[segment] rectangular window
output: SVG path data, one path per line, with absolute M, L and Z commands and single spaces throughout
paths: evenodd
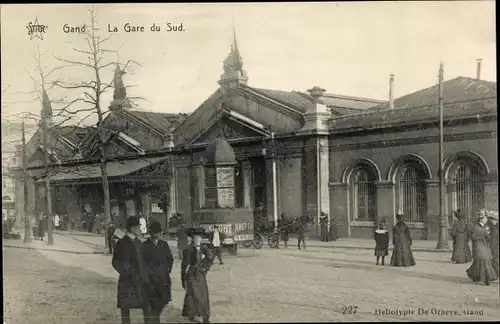
M 205 207 L 208 208 L 216 208 L 217 206 L 217 178 L 216 171 L 215 167 L 208 167 L 206 168 L 205 169 Z

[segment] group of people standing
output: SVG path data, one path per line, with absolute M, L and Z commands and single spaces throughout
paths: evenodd
M 404 267 L 414 266 L 416 263 L 411 249 L 412 241 L 410 230 L 404 221 L 404 215 L 399 213 L 396 217 L 397 222 L 393 227 L 393 234 L 392 238 L 393 248 L 390 264 L 391 266 Z M 375 247 L 376 265 L 385 265 L 385 257 L 388 256 L 389 238 L 389 233 L 386 227 L 385 219 L 379 223 L 378 228 L 374 231 Z
M 453 240 L 453 251 L 451 260 L 458 264 L 468 263 L 472 261 L 472 265 L 466 270 L 467 276 L 476 283 L 483 283 L 488 286 L 492 281 L 497 280 L 499 275 L 499 235 L 498 212 L 482 209 L 478 214 L 476 223 L 471 226 L 466 220 L 464 216 L 460 211 L 456 211 L 454 215 L 456 219 L 451 231 L 451 236 Z M 468 243 L 472 241 L 472 251 Z
M 499 235 L 498 212 L 482 209 L 478 214 L 477 221 L 471 226 L 465 219 L 464 215 L 458 210 L 453 213 L 456 219 L 450 234 L 453 241 L 453 249 L 451 260 L 457 264 L 461 264 L 468 263 L 472 261 L 472 265 L 466 270 L 467 276 L 476 283 L 483 283 L 488 286 L 492 281 L 498 280 L 499 274 Z M 402 213 L 397 216 L 397 222 L 393 229 L 392 241 L 394 246 L 390 263 L 392 266 L 403 267 L 414 266 L 416 263 L 411 249 L 412 243 L 412 239 L 409 227 L 404 222 Z M 385 220 L 383 220 L 374 232 L 376 264 L 385 265 L 385 256 L 388 256 L 389 238 L 389 233 L 386 227 Z M 472 251 L 469 245 L 472 240 Z
M 148 230 L 150 236 L 146 239 L 141 231 L 141 223 L 139 217 L 128 217 L 126 227 L 127 231 L 117 242 L 113 254 L 112 265 L 119 274 L 117 302 L 117 306 L 121 309 L 122 324 L 130 324 L 130 309 L 142 309 L 145 324 L 159 324 L 161 311 L 172 301 L 171 287 L 172 285 L 170 276 L 174 262 L 173 255 L 167 242 L 161 239 L 162 229 L 160 223 L 155 221 L 150 224 Z M 187 317 L 190 321 L 208 323 L 210 318 L 210 307 L 208 289 L 206 278 L 208 272 L 213 263 L 214 257 L 212 250 L 209 246 L 201 244 L 202 237 L 205 233 L 202 229 L 188 228 L 183 227 L 182 231 L 186 234 L 178 244 L 181 261 L 181 283 L 185 291 L 185 295 L 182 316 Z M 187 241 L 191 236 L 191 243 Z

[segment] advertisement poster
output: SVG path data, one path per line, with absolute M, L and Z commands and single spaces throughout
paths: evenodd
M 232 167 L 225 167 L 221 168 L 217 168 L 217 186 L 218 188 L 223 187 L 234 187 L 234 168 Z

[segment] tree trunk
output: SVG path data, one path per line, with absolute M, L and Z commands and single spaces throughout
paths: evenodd
M 45 169 L 46 173 L 45 180 L 46 202 L 47 231 L 47 237 L 48 245 L 53 245 L 53 231 L 52 202 L 51 193 L 49 167 L 50 161 L 47 144 L 47 133 L 48 127 L 45 123 L 47 121 L 43 121 L 44 125 L 43 126 L 43 143 L 45 163 Z

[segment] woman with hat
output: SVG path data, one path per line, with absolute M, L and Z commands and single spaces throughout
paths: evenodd
M 489 220 L 490 236 L 490 240 L 489 240 L 492 257 L 492 265 L 498 278 L 499 274 L 499 233 L 498 216 L 498 212 L 494 211 L 489 211 L 488 216 Z
M 489 228 L 487 227 L 488 217 L 488 212 L 483 209 L 478 213 L 478 221 L 473 227 L 471 231 L 472 248 L 473 262 L 470 268 L 466 272 L 470 279 L 477 283 L 482 282 L 487 285 L 498 278 L 492 265 L 492 257 L 488 240 L 490 235 Z
M 453 250 L 451 260 L 458 264 L 464 263 L 468 263 L 472 261 L 472 256 L 471 251 L 469 245 L 470 238 L 470 234 L 469 227 L 465 219 L 463 214 L 458 210 L 453 212 L 455 220 L 454 224 L 451 231 L 450 235 L 453 240 Z
M 140 234 L 140 223 L 138 217 L 128 217 L 126 225 L 127 232 L 116 244 L 112 261 L 112 266 L 119 274 L 117 301 L 117 305 L 121 310 L 122 324 L 130 324 L 130 309 L 142 309 L 143 311 L 145 322 L 148 323 L 148 307 L 146 302 L 147 292 L 151 285 L 149 282 L 149 276 L 143 259 L 142 244 L 146 241 Z
M 411 250 L 412 240 L 410 231 L 407 225 L 404 223 L 402 214 L 399 214 L 396 216 L 397 220 L 397 224 L 393 228 L 393 251 L 391 259 L 391 266 L 402 267 L 414 266 L 416 263 Z
M 151 288 L 148 292 L 147 300 L 149 315 L 149 324 L 160 324 L 160 314 L 165 307 L 171 300 L 171 279 L 170 275 L 174 261 L 172 253 L 167 242 L 160 239 L 162 231 L 161 224 L 155 221 L 150 224 L 149 229 L 150 238 L 142 245 L 144 259 L 149 275 L 149 281 L 151 284 Z
M 201 244 L 201 240 L 204 233 L 204 229 L 197 229 L 189 228 L 188 235 L 192 237 L 192 241 L 187 250 L 184 250 L 181 266 L 181 276 L 182 286 L 186 292 L 182 312 L 182 317 L 188 317 L 191 322 L 200 322 L 200 318 L 205 323 L 209 323 L 210 313 L 210 307 L 208 287 L 206 277 L 208 271 L 212 265 L 214 260 L 213 254 L 207 246 Z

